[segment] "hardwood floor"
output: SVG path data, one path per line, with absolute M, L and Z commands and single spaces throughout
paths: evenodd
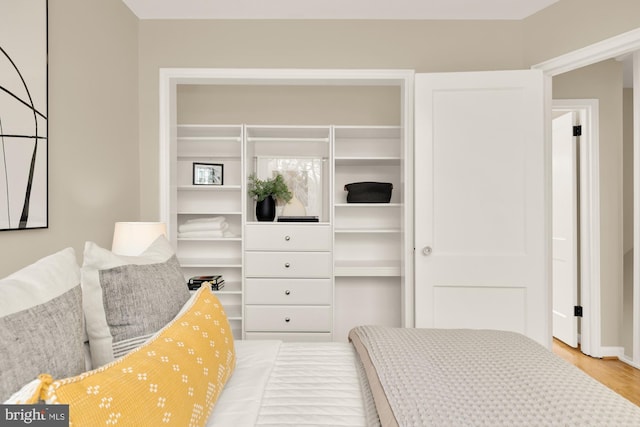
M 623 396 L 640 407 L 640 370 L 636 369 L 617 359 L 599 359 L 584 355 L 579 350 L 570 347 L 558 340 L 554 339 L 552 348 L 554 353 L 576 366 L 594 378 Z

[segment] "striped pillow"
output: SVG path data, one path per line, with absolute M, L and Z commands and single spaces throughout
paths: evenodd
M 83 302 L 93 367 L 96 368 L 112 361 L 138 347 L 174 318 L 190 296 L 183 274 L 170 244 L 164 236 L 160 236 L 144 253 L 136 257 L 119 256 L 91 242 L 85 244 L 82 273 Z

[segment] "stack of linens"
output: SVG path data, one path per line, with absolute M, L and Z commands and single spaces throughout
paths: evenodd
M 178 230 L 179 230 L 178 237 L 183 238 L 203 238 L 226 237 L 236 237 L 233 233 L 228 230 L 229 226 L 225 217 L 220 216 L 206 218 L 190 219 L 183 224 L 179 225 Z

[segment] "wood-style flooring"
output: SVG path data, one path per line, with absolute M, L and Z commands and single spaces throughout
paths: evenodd
M 637 369 L 617 359 L 599 359 L 584 355 L 577 349 L 570 347 L 558 340 L 554 339 L 553 344 L 553 352 L 582 370 L 589 375 L 626 398 L 640 407 L 640 370 Z

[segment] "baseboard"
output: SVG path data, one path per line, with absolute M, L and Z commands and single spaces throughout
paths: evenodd
M 598 357 L 603 358 L 616 358 L 620 359 L 624 358 L 624 348 L 615 346 L 601 346 L 600 349 Z

